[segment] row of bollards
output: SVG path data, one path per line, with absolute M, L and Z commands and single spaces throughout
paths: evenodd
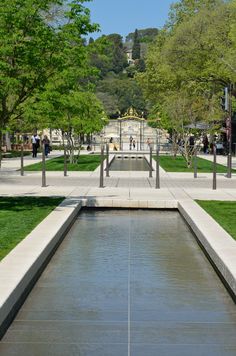
M 42 162 L 41 160 L 42 166 L 42 185 L 40 186 L 45 187 L 47 186 L 46 181 L 46 162 L 45 149 L 45 145 L 43 142 L 42 147 Z M 20 165 L 20 172 L 21 176 L 24 176 L 24 153 L 23 144 L 21 144 L 21 148 Z M 64 149 L 64 176 L 67 176 L 67 156 L 65 146 Z
M 100 171 L 100 179 L 99 188 L 104 188 L 104 162 L 105 158 L 104 151 L 104 145 L 102 145 L 101 148 L 101 152 Z M 160 189 L 160 177 L 159 158 L 159 149 L 157 146 L 156 155 L 156 189 Z M 152 165 L 153 157 L 153 151 L 151 146 L 150 148 L 150 152 L 149 171 L 149 178 L 152 178 L 153 176 L 153 163 Z M 109 172 L 109 146 L 110 145 L 106 144 L 106 177 L 110 177 Z
M 217 157 L 216 146 L 214 143 L 213 148 L 213 184 L 212 189 L 215 190 L 217 189 Z M 156 155 L 156 183 L 155 187 L 156 189 L 160 189 L 160 160 L 159 162 L 160 154 L 159 149 L 157 144 Z M 194 179 L 197 179 L 198 177 L 197 166 L 197 149 L 195 149 L 194 152 Z M 153 152 L 152 151 L 152 147 L 150 147 L 150 154 L 149 173 L 149 178 L 152 178 L 153 167 L 152 166 L 152 156 Z
M 104 163 L 105 157 L 106 159 L 106 177 L 110 177 L 109 170 L 109 144 L 106 144 L 106 157 L 104 152 L 105 150 L 104 145 L 101 145 L 101 150 L 100 173 L 100 180 L 99 187 L 104 189 Z M 213 148 L 213 184 L 212 189 L 215 190 L 217 189 L 217 163 L 216 146 L 214 143 Z M 160 190 L 160 152 L 157 144 L 156 153 L 156 177 L 155 188 Z M 43 142 L 42 147 L 42 187 L 46 187 L 46 169 L 45 150 L 45 146 Z M 153 178 L 153 150 L 150 146 L 149 161 L 149 178 Z M 24 154 L 23 143 L 21 146 L 21 165 L 20 172 L 21 176 L 24 176 Z M 195 180 L 198 176 L 197 167 L 197 151 L 195 148 L 194 155 L 194 176 Z M 67 177 L 67 155 L 65 145 L 64 148 L 64 176 Z

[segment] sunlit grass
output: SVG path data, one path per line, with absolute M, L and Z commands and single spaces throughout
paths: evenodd
M 57 206 L 61 203 L 64 198 L 36 197 L 0 197 L 0 260 L 5 256 L 23 239 Z
M 194 172 L 194 168 L 192 167 L 188 168 L 184 159 L 181 155 L 176 157 L 172 156 L 167 156 L 161 155 L 160 158 L 160 165 L 165 171 L 170 172 L 190 172 L 188 173 Z M 197 171 L 200 173 L 211 173 L 213 170 L 213 163 L 209 161 L 199 157 L 197 159 Z M 220 164 L 217 164 L 217 172 L 220 173 L 226 173 L 228 168 Z M 233 172 L 236 172 L 234 169 Z
M 197 203 L 209 214 L 236 240 L 236 201 L 207 201 L 197 200 Z
M 67 162 L 67 170 L 70 171 L 93 171 L 100 165 L 100 161 L 101 159 L 99 155 L 80 155 L 77 160 L 77 163 L 70 164 L 72 163 Z M 49 171 L 63 171 L 64 169 L 64 158 L 63 156 L 51 159 L 46 158 L 46 170 Z M 41 171 L 42 167 L 42 165 L 41 161 L 38 163 L 36 163 L 25 167 L 25 171 Z

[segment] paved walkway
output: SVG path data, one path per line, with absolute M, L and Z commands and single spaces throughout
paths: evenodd
M 31 295 L 37 296 L 34 306 L 30 297 L 5 336 L 0 346 L 0 355 L 30 355 L 36 350 L 39 355 L 83 354 L 110 355 L 110 344 L 113 343 L 112 351 L 114 355 L 132 354 L 137 355 L 177 354 L 228 355 L 235 355 L 235 306 L 218 279 L 213 285 L 213 269 L 203 268 L 203 261 L 196 252 L 196 266 L 192 265 L 195 257 L 190 255 L 188 250 L 183 253 L 182 243 L 184 239 L 185 224 L 181 233 L 177 234 L 182 218 L 177 221 L 172 212 L 161 222 L 149 211 L 144 213 L 145 225 L 138 213 L 137 219 L 130 218 L 126 226 L 122 220 L 117 222 L 118 239 L 114 233 L 114 218 L 104 223 L 104 217 L 100 222 L 102 230 L 98 231 L 98 219 L 85 218 L 84 225 L 88 229 L 96 222 L 93 228 L 99 237 L 96 258 L 92 264 L 90 249 L 85 246 L 85 251 L 73 244 L 71 250 L 59 249 L 58 253 L 65 252 L 65 266 L 55 257 L 62 269 L 50 265 L 47 271 L 58 271 L 61 288 L 57 288 L 55 279 L 41 279 Z M 92 172 L 69 172 L 68 177 L 64 177 L 62 172 L 47 172 L 47 187 L 41 187 L 41 172 L 27 172 L 22 178 L 19 171 L 20 159 L 11 160 L 6 159 L 0 172 L 0 195 L 59 196 L 75 197 L 77 199 L 69 199 L 66 206 L 58 208 L 51 214 L 4 260 L 0 282 L 3 287 L 2 300 L 9 300 L 8 295 L 15 297 L 16 283 L 20 294 L 25 275 L 38 265 L 34 262 L 44 258 L 46 248 L 53 247 L 52 242 L 58 234 L 58 227 L 64 226 L 65 214 L 69 215 L 78 198 L 86 199 L 87 206 L 151 208 L 178 208 L 235 294 L 235 241 L 191 199 L 199 199 L 236 200 L 236 173 L 229 179 L 222 174 L 217 174 L 217 191 L 212 189 L 212 174 L 200 174 L 195 180 L 192 173 L 167 173 L 161 169 L 161 189 L 155 189 L 155 178 L 149 178 L 149 172 L 110 172 L 110 177 L 104 179 L 105 188 L 99 188 L 99 168 Z M 76 271 L 76 281 L 83 283 L 78 274 L 81 270 L 86 283 L 99 280 L 94 270 L 104 278 L 104 273 L 111 272 L 111 266 L 115 266 L 114 275 L 119 277 L 123 267 L 115 263 L 114 254 L 107 249 L 111 246 L 110 235 L 114 237 L 114 243 L 125 237 L 132 227 L 134 232 L 128 234 L 126 254 L 127 258 L 125 280 L 128 316 L 125 321 L 128 332 L 128 354 L 127 350 L 127 333 L 112 314 L 112 321 L 116 322 L 109 325 L 109 318 L 105 318 L 106 325 L 95 319 L 95 324 L 83 313 L 75 315 L 74 310 L 84 303 L 88 310 L 94 307 L 94 303 L 102 302 L 107 312 L 108 302 L 113 302 L 111 289 L 106 290 L 100 280 L 95 294 L 93 285 L 89 300 L 86 286 L 72 290 L 69 284 L 67 289 L 61 279 L 64 271 L 66 284 L 70 280 L 74 283 L 74 278 L 67 266 L 72 266 L 72 272 Z M 168 238 L 163 238 L 156 242 L 165 243 L 166 247 L 162 250 L 149 239 L 151 244 L 147 244 L 148 229 L 152 233 L 163 226 L 162 238 L 168 228 Z M 79 342 L 78 336 L 83 344 L 94 348 L 94 353 L 85 349 L 75 349 L 75 343 Z M 94 236 L 87 229 L 82 237 L 80 224 L 80 236 L 86 243 L 91 244 L 87 236 Z M 106 258 L 101 258 L 101 239 L 105 244 Z M 158 264 L 156 251 L 160 254 L 159 263 L 162 274 L 155 271 Z M 125 295 L 114 285 L 115 297 Z M 139 246 L 135 239 L 139 240 L 142 236 L 143 242 L 139 251 L 133 249 Z M 38 160 L 27 157 L 24 164 L 30 164 Z M 160 305 L 166 316 L 160 321 Z M 109 240 L 104 240 L 104 227 L 106 227 Z M 164 278 L 173 285 L 165 288 Z M 226 157 L 220 157 L 221 163 L 226 165 Z M 108 281 L 115 281 L 114 276 L 108 275 Z M 42 236 L 42 231 L 47 231 L 43 239 L 37 239 Z M 85 264 L 78 264 L 85 255 Z M 161 345 L 154 345 L 157 339 L 161 340 Z M 144 260 L 145 247 L 149 252 Z M 175 233 L 174 239 L 170 240 L 171 232 Z M 71 230 L 75 235 L 77 240 L 78 235 L 76 230 Z M 104 270 L 97 262 L 103 261 Z M 144 307 L 148 308 L 149 313 L 143 313 Z M 54 313 L 56 304 L 60 313 Z M 91 336 L 97 345 L 91 345 Z M 117 254 L 119 250 L 115 244 L 114 250 Z M 61 313 L 66 307 L 65 318 Z M 38 290 L 46 292 L 43 297 Z M 58 320 L 58 315 L 62 315 L 62 321 Z M 76 259 L 71 258 L 74 250 Z M 64 240 L 66 244 L 74 239 Z M 145 286 L 145 280 L 152 284 Z M 54 157 L 61 152 L 53 152 Z M 50 287 L 46 291 L 45 282 Z M 108 353 L 104 351 L 108 343 Z M 54 303 L 57 297 L 60 304 Z M 92 209 L 88 214 L 95 214 Z M 48 301 L 53 301 L 53 308 Z M 119 288 L 122 281 L 118 279 Z M 190 265 L 182 265 L 183 261 Z M 150 220 L 147 224 L 146 215 Z M 123 241 L 119 246 L 124 247 Z M 71 349 L 67 348 L 68 341 Z M 125 232 L 120 233 L 122 227 Z M 121 250 L 121 257 L 125 255 Z M 37 311 L 34 315 L 30 311 Z M 182 271 L 177 266 L 182 266 Z M 113 210 L 108 214 L 114 214 Z M 178 343 L 179 353 L 176 347 Z
M 212 190 L 212 174 L 201 173 L 195 180 L 192 173 L 167 173 L 161 169 L 161 189 L 155 189 L 155 172 L 153 172 L 153 178 L 149 178 L 149 172 L 116 172 L 112 171 L 109 178 L 104 177 L 104 188 L 99 188 L 99 168 L 92 172 L 68 172 L 68 176 L 64 177 L 62 172 L 47 172 L 47 187 L 41 188 L 42 181 L 40 172 L 26 172 L 22 178 L 19 171 L 20 163 L 20 158 L 14 159 L 5 159 L 0 170 L 0 195 L 47 195 L 45 196 L 58 195 L 78 197 L 88 197 L 110 199 L 124 199 L 155 200 L 159 199 L 163 200 L 184 199 L 205 199 L 236 200 L 236 174 L 233 174 L 230 180 L 223 174 L 217 174 L 217 191 Z M 36 160 L 31 157 L 25 157 L 25 166 L 40 161 L 40 155 Z M 218 156 L 217 159 L 219 163 L 226 165 L 228 159 L 224 156 Z M 50 157 L 55 157 L 61 154 L 61 152 L 53 152 Z M 201 156 L 212 161 L 212 155 Z M 236 167 L 236 158 L 233 156 L 233 166 Z M 87 154 L 86 151 L 81 154 Z

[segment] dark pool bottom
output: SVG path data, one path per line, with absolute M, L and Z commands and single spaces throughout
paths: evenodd
M 181 218 L 178 212 L 134 211 L 125 210 L 99 211 L 83 211 L 37 283 L 0 344 L 0 355 L 34 356 L 43 355 L 116 356 L 130 355 L 134 356 L 191 355 L 236 355 L 236 310 L 235 305 L 196 242 L 192 234 Z
M 149 171 L 150 167 L 148 162 L 147 161 L 144 157 L 140 157 L 137 155 L 133 156 L 127 155 L 129 156 L 121 156 L 115 157 L 110 166 L 110 170 L 113 171 Z

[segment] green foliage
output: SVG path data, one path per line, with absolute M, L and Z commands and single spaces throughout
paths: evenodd
M 50 122 L 49 118 L 55 118 L 58 114 L 61 103 L 65 98 L 59 98 L 58 87 L 65 87 L 68 95 L 70 86 L 73 92 L 78 91 L 78 84 L 79 78 L 86 78 L 87 73 L 84 66 L 87 56 L 83 40 L 81 36 L 97 30 L 97 26 L 90 24 L 89 11 L 83 5 L 83 0 L 73 0 L 70 4 L 62 0 L 25 0 L 21 1 L 15 0 L 2 0 L 0 8 L 0 79 L 1 83 L 0 92 L 0 130 L 2 131 L 11 124 L 14 129 L 18 124 L 22 128 L 31 126 L 42 127 L 46 122 Z M 56 83 L 57 87 L 54 91 L 52 83 Z M 50 96 L 54 98 L 54 102 L 50 102 Z M 39 115 L 44 112 L 43 120 Z M 59 16 L 60 24 L 56 25 Z M 71 101 L 76 100 L 73 94 Z M 68 107 L 74 106 L 69 102 Z M 58 110 L 54 111 L 56 105 Z M 47 96 L 48 101 L 44 100 Z M 58 105 L 54 104 L 56 100 Z
M 201 11 L 205 9 L 212 11 L 213 10 L 219 5 L 224 3 L 224 1 L 222 0 L 181 0 L 181 1 L 174 3 L 171 5 L 171 9 L 169 15 L 169 20 L 167 24 L 167 25 L 173 29 L 174 28 L 181 23 L 182 23 L 189 20 L 189 19 L 193 17 Z
M 126 54 L 124 52 L 122 37 L 121 35 L 117 34 L 111 34 L 107 36 L 108 41 L 110 41 L 111 45 L 111 52 L 109 48 L 107 49 L 106 54 L 108 55 L 112 54 L 112 71 L 117 74 L 123 71 L 124 68 L 128 65 L 127 60 Z
M 126 68 L 128 64 L 126 55 L 124 51 L 123 45 L 122 38 L 119 34 L 111 34 L 105 37 L 105 35 L 97 39 L 90 47 L 90 60 L 92 65 L 99 69 L 101 78 L 104 78 L 109 72 L 113 72 L 117 74 L 121 72 Z
M 139 37 L 138 31 L 136 28 L 134 35 L 133 45 L 132 50 L 132 59 L 135 60 L 139 60 L 140 58 L 140 53 L 141 49 Z
M 112 51 L 112 44 L 107 37 L 108 36 L 102 36 L 95 41 L 91 43 L 90 41 L 89 46 L 89 52 L 90 52 L 89 56 L 90 64 L 94 67 L 98 69 L 99 75 L 101 79 L 105 77 L 109 72 L 116 72 L 120 70 L 120 64 L 118 69 L 116 66 L 114 68 L 114 54 Z M 123 58 L 123 53 L 122 56 Z
M 220 105 L 220 97 L 224 87 L 236 81 L 236 68 L 234 63 L 236 52 L 235 40 L 236 36 L 236 0 L 229 1 L 217 0 L 182 0 L 175 3 L 172 7 L 168 24 L 159 34 L 156 40 L 150 47 L 146 62 L 146 71 L 135 76 L 144 90 L 145 97 L 153 107 L 152 111 L 155 115 L 155 108 L 160 107 L 161 116 L 165 117 L 163 126 L 168 129 L 175 145 L 180 138 L 185 144 L 183 155 L 188 165 L 191 165 L 191 152 L 188 148 L 188 139 L 191 132 L 190 127 L 202 122 L 208 123 L 214 130 L 222 126 L 218 122 L 226 120 Z
M 108 93 L 110 98 L 113 98 L 113 103 L 117 103 L 119 111 L 123 112 L 127 111 L 128 108 L 132 106 L 141 111 L 145 110 L 146 104 L 141 91 L 135 79 L 128 78 L 124 75 L 123 77 L 108 77 L 99 83 L 97 89 L 99 93 Z M 104 106 L 106 105 L 106 102 L 103 102 Z M 103 98 L 100 96 L 101 100 Z
M 136 59 L 134 65 L 128 66 L 127 61 L 126 48 L 124 48 L 121 35 L 116 34 L 112 34 L 107 36 L 102 36 L 89 45 L 90 55 L 90 63 L 98 69 L 99 73 L 99 80 L 95 80 L 96 90 L 96 95 L 103 104 L 106 113 L 111 117 L 116 117 L 119 112 L 125 112 L 131 105 L 139 111 L 146 111 L 146 102 L 143 97 L 142 89 L 137 82 L 135 77 L 136 73 L 140 73 L 145 71 L 145 59 Z M 159 30 L 154 29 L 148 29 L 144 30 L 137 30 L 135 34 L 140 33 L 145 43 L 146 36 L 154 37 Z M 138 57 L 140 58 L 140 42 L 139 45 L 139 52 Z
M 159 32 L 160 31 L 156 28 L 149 28 L 145 29 L 137 29 L 140 42 L 141 43 L 151 43 L 157 36 Z M 134 42 L 135 32 L 131 32 L 133 33 L 129 33 L 126 37 L 126 42 Z
M 235 46 L 233 40 L 236 34 L 235 27 L 236 9 L 235 1 L 226 2 L 209 0 L 203 1 L 183 0 L 173 5 L 170 17 L 171 26 L 169 30 L 163 30 L 159 35 L 156 41 L 150 48 L 146 63 L 146 71 L 138 75 L 137 79 L 144 89 L 145 97 L 150 100 L 154 108 L 160 104 L 163 112 L 167 114 L 170 127 L 178 132 L 184 129 L 186 125 L 203 121 L 208 122 L 217 122 L 223 118 L 223 113 L 220 106 L 220 98 L 223 87 L 230 83 L 234 83 L 236 70 L 234 70 Z

